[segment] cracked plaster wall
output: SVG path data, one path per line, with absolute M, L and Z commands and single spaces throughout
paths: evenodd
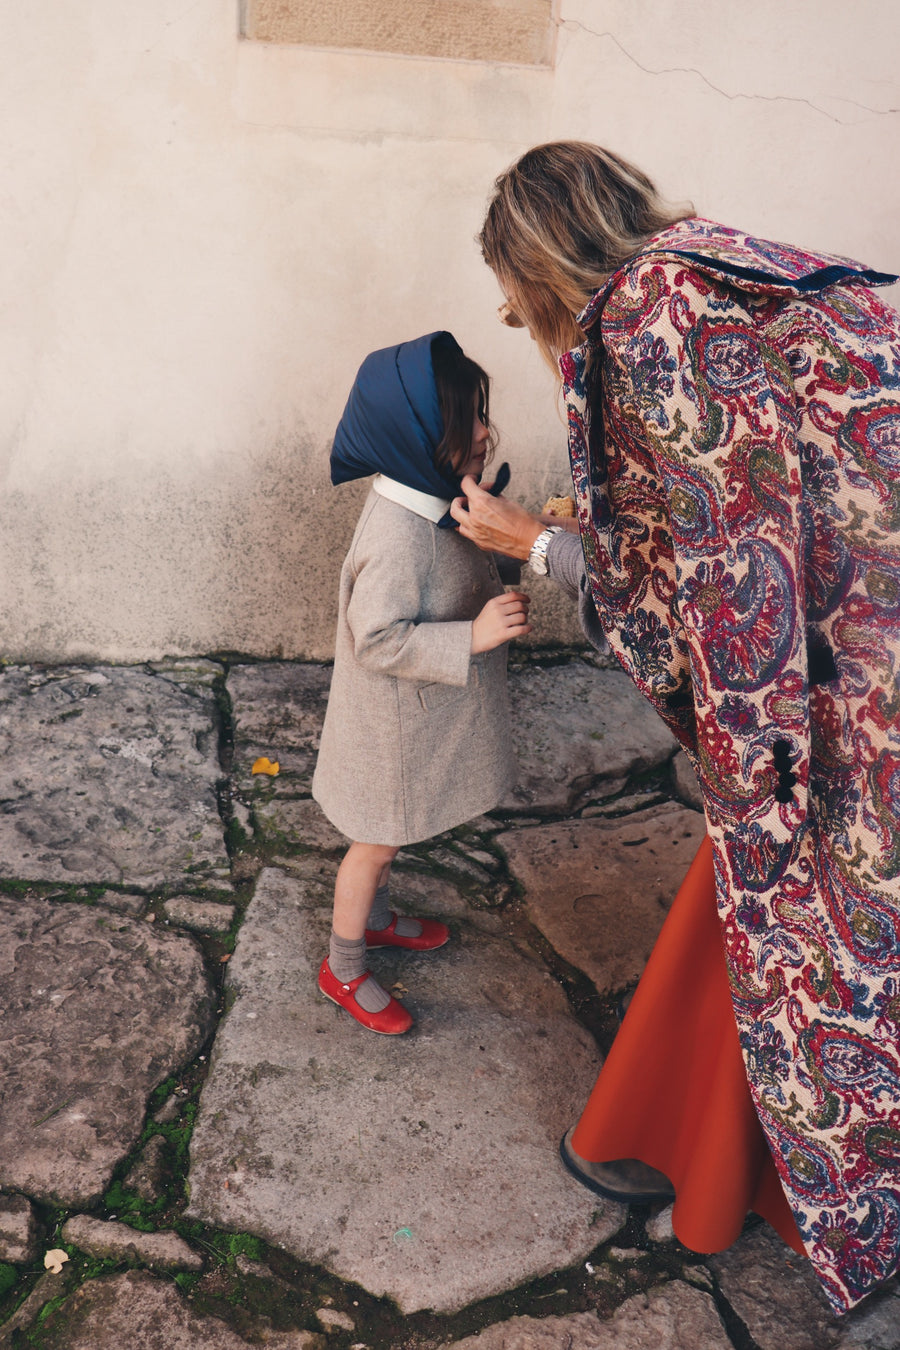
M 328 444 L 358 362 L 372 348 L 445 326 L 495 375 L 495 409 L 518 495 L 532 505 L 566 484 L 564 437 L 551 378 L 526 337 L 496 324 L 497 289 L 473 242 L 492 179 L 527 145 L 563 135 L 599 140 L 642 164 L 669 196 L 742 228 L 859 257 L 882 269 L 900 270 L 898 140 L 900 11 L 886 3 L 791 5 L 559 0 L 553 67 L 331 51 L 238 39 L 237 5 L 219 0 L 159 0 L 154 6 L 124 6 L 113 0 L 60 0 L 38 17 L 24 5 L 4 5 L 0 221 L 5 244 L 0 414 L 0 656 L 19 659 L 136 659 L 203 650 L 321 657 L 330 653 L 337 574 L 362 496 L 358 485 L 332 490 L 327 479 Z M 572 616 L 545 588 L 540 598 L 539 638 L 572 638 Z

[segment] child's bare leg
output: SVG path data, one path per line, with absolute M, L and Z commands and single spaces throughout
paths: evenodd
M 344 857 L 338 871 L 335 888 L 333 923 L 328 963 L 335 978 L 344 983 L 349 983 L 365 973 L 367 968 L 365 933 L 367 920 L 382 876 L 387 876 L 392 861 L 398 850 L 394 847 L 353 842 Z M 356 1001 L 368 1012 L 377 1013 L 389 1005 L 390 997 L 371 975 L 355 992 Z
M 347 939 L 363 939 L 368 918 L 379 886 L 386 884 L 392 862 L 398 851 L 397 847 L 352 842 L 338 870 L 335 887 L 333 930 L 341 937 Z

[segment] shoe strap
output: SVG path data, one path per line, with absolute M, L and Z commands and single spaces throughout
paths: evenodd
M 351 994 L 355 997 L 356 990 L 360 987 L 363 982 L 371 976 L 370 970 L 365 970 L 363 974 L 349 982 L 340 981 L 331 971 L 329 965 L 329 971 L 343 992 Z

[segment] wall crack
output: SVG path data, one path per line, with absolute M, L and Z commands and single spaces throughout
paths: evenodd
M 792 103 L 805 106 L 839 126 L 853 126 L 866 119 L 845 120 L 840 118 L 808 99 L 787 95 L 750 94 L 742 92 L 731 93 L 717 85 L 699 69 L 692 67 L 668 67 L 655 69 L 641 63 L 612 32 L 594 30 L 577 20 L 560 20 L 557 25 L 560 29 L 572 32 L 580 32 L 595 38 L 609 40 L 634 67 L 651 76 L 674 74 L 694 75 L 714 92 L 730 101 L 745 100 L 751 101 Z M 891 107 L 884 109 L 874 108 L 851 99 L 841 99 L 847 103 L 874 117 L 894 116 L 900 109 Z

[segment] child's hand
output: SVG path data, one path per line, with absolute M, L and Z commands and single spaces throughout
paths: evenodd
M 509 592 L 489 600 L 473 623 L 471 653 L 476 654 L 492 650 L 507 641 L 524 635 L 532 631 L 527 619 L 530 597 L 523 592 Z

